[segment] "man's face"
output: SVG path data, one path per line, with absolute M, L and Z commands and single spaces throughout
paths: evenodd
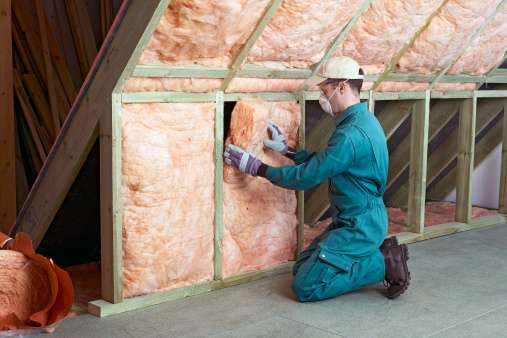
M 327 83 L 326 81 L 319 85 L 321 92 L 327 97 L 330 102 L 334 112 L 342 112 L 345 108 L 344 100 L 343 99 L 347 93 L 351 89 L 346 80 L 338 82 L 331 83 Z

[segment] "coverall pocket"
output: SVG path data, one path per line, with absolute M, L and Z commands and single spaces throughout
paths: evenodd
M 319 253 L 319 259 L 323 262 L 335 268 L 344 272 L 349 272 L 353 263 L 353 261 L 349 258 L 343 255 L 330 252 L 330 251 L 322 249 Z

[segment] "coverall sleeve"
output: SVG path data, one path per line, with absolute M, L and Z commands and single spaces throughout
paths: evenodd
M 266 178 L 274 184 L 284 188 L 296 190 L 303 190 L 308 189 L 321 183 L 326 179 L 341 173 L 348 169 L 354 160 L 355 152 L 353 144 L 349 136 L 343 131 L 337 131 L 331 139 L 326 149 L 313 155 L 309 160 L 303 163 L 289 166 L 277 167 L 268 167 L 266 171 Z
M 295 153 L 293 159 L 296 165 L 301 164 L 309 160 L 315 153 L 313 152 L 307 152 L 309 151 L 302 149 L 304 150 L 300 150 Z

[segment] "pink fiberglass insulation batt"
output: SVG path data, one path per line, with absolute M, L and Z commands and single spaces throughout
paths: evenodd
M 297 202 L 295 192 L 274 186 L 264 178 L 250 176 L 238 172 L 226 165 L 224 169 L 224 222 L 223 245 L 223 271 L 225 276 L 237 275 L 242 272 L 260 269 L 295 259 L 296 231 L 297 221 L 296 212 Z M 226 144 L 234 144 L 250 151 L 265 163 L 275 166 L 288 165 L 292 162 L 276 152 L 264 149 L 263 140 L 268 137 L 267 126 L 269 120 L 275 122 L 287 137 L 289 146 L 296 147 L 297 135 L 300 119 L 299 105 L 295 102 L 268 102 L 250 99 L 237 102 L 233 112 Z
M 147 64 L 160 63 L 186 65 L 195 63 L 212 67 L 227 67 L 240 48 L 247 40 L 265 11 L 270 0 L 173 0 L 165 12 L 140 60 L 140 64 Z
M 453 61 L 462 47 L 473 33 L 477 30 L 484 21 L 486 17 L 490 15 L 501 0 L 450 0 L 442 9 L 440 13 L 435 16 L 427 28 L 420 36 L 415 43 L 399 61 L 399 70 L 403 72 L 430 73 L 435 73 L 442 70 Z M 478 58 L 474 62 L 480 62 Z
M 320 1 L 308 0 L 285 0 L 259 38 L 250 52 L 248 59 L 251 62 L 263 62 L 278 61 L 289 67 L 306 68 L 310 65 L 319 61 L 330 43 L 340 32 L 361 5 L 362 1 L 352 0 L 324 0 Z
M 152 103 L 148 104 L 125 104 L 122 108 L 122 181 L 123 209 L 123 262 L 124 296 L 129 297 L 193 284 L 212 279 L 213 273 L 214 165 L 214 103 Z
M 336 55 L 343 55 L 355 58 L 367 74 L 378 74 L 383 72 L 393 56 L 405 45 L 424 23 L 429 15 L 437 9 L 442 0 L 375 0 L 369 8 L 358 20 L 343 43 L 338 48 Z
M 453 74 L 460 74 L 464 73 L 476 75 L 483 75 L 501 62 L 507 49 L 507 6 L 504 6 L 500 12 L 496 14 L 492 21 L 486 27 L 479 37 L 467 50 L 454 66 L 450 69 L 448 73 Z

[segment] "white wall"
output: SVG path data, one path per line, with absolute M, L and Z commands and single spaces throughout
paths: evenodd
M 501 158 L 501 153 L 502 147 L 501 144 L 496 147 L 474 171 L 473 175 L 472 198 L 472 204 L 475 206 L 479 206 L 489 208 L 498 208 L 498 201 L 500 180 Z M 447 201 L 455 202 L 456 198 L 456 192 L 455 190 L 444 199 Z

